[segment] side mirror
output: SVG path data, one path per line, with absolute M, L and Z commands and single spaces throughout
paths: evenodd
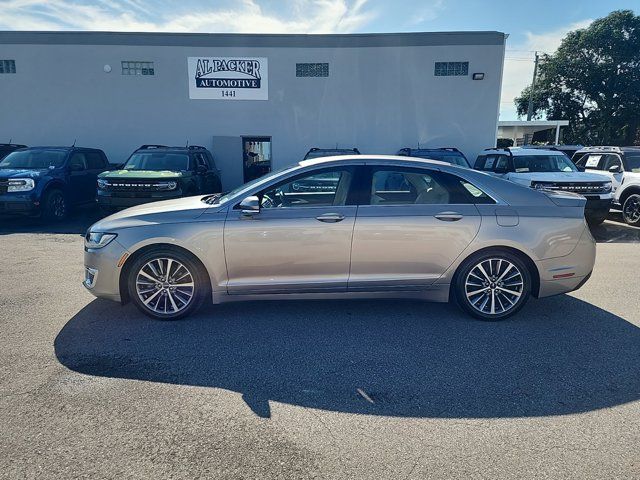
M 249 196 L 244 199 L 240 202 L 239 206 L 242 212 L 242 215 L 248 216 L 252 216 L 260 212 L 260 199 L 256 196 Z
M 607 170 L 611 173 L 620 173 L 621 171 L 620 165 L 613 165 Z
M 207 167 L 203 165 L 198 165 L 196 169 L 196 172 L 199 174 L 203 174 L 208 172 Z

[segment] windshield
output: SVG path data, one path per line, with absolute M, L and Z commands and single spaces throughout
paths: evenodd
M 455 153 L 448 153 L 436 151 L 420 151 L 416 152 L 413 152 L 411 156 L 434 160 L 440 161 L 448 163 L 459 166 L 470 168 L 469 163 L 463 155 Z
M 25 150 L 23 151 L 16 151 L 6 156 L 0 163 L 0 168 L 5 169 L 37 169 L 58 168 L 63 166 L 67 152 L 62 150 Z
M 272 172 L 251 181 L 236 188 L 217 198 L 215 203 L 222 204 L 244 191 L 249 191 L 254 187 L 266 183 L 275 178 L 288 171 L 300 167 L 297 163 Z M 204 197 L 203 200 L 209 200 L 209 197 Z
M 185 154 L 161 152 L 148 152 L 144 153 L 136 153 L 131 156 L 123 168 L 125 170 L 140 170 L 163 171 L 184 171 L 189 170 L 189 156 Z
M 530 155 L 514 156 L 513 159 L 515 172 L 519 173 L 532 172 L 574 172 L 578 170 L 568 157 L 563 154 L 550 154 L 548 155 Z

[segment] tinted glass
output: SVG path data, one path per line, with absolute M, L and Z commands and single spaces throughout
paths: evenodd
M 640 173 L 640 153 L 627 153 L 625 155 L 626 169 L 636 173 Z
M 189 158 L 188 154 L 159 152 L 134 153 L 122 169 L 128 170 L 140 170 L 163 171 L 184 171 L 189 170 Z
M 0 167 L 5 169 L 12 168 L 37 169 L 58 168 L 63 166 L 67 153 L 66 151 L 56 150 L 48 150 L 32 150 L 18 151 L 8 154 L 0 163 Z
M 86 170 L 87 168 L 87 163 L 86 158 L 84 153 L 77 152 L 72 155 L 68 165 L 72 168 L 76 167 L 78 169 L 82 170 Z
M 259 194 L 262 208 L 279 208 L 329 206 L 336 206 L 345 205 L 351 181 L 351 173 L 344 169 L 335 169 L 305 176 L 270 187 Z
M 353 155 L 356 153 L 352 150 L 346 149 L 337 149 L 333 150 L 320 150 L 308 152 L 305 157 L 305 159 L 310 159 L 330 156 L 345 155 Z
M 446 162 L 451 164 L 465 167 L 470 168 L 469 164 L 465 157 L 461 154 L 456 152 L 432 151 L 425 150 L 427 151 L 415 150 L 417 151 L 413 151 L 411 156 L 416 157 L 435 160 Z
M 562 154 L 548 155 L 527 155 L 515 156 L 513 157 L 515 172 L 523 173 L 530 172 L 566 172 L 577 171 L 576 167 L 566 155 Z
M 86 160 L 87 158 L 88 168 L 93 170 L 102 169 L 106 167 L 105 162 L 101 154 L 97 152 L 85 152 Z
M 370 205 L 395 205 L 418 204 L 450 204 L 452 196 L 446 186 L 436 180 L 432 174 L 410 170 L 392 170 L 386 169 L 374 171 L 372 178 Z

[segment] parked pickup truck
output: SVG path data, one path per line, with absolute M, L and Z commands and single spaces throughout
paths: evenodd
M 172 147 L 160 145 L 143 145 L 134 152 L 120 169 L 103 173 L 99 177 L 97 182 L 98 192 L 98 204 L 104 213 L 144 203 L 195 195 L 217 193 L 221 192 L 221 181 L 219 171 L 210 152 L 202 146 Z
M 109 163 L 103 151 L 98 149 L 74 147 L 36 147 L 20 149 L 8 154 L 0 163 L 0 213 L 41 216 L 45 219 L 57 221 L 65 218 L 72 207 L 83 204 L 95 204 L 96 193 L 95 187 L 98 175 L 109 168 Z

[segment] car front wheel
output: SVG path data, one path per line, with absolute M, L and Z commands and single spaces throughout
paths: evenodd
M 464 311 L 481 320 L 494 321 L 506 319 L 519 311 L 529 298 L 531 289 L 531 275 L 523 261 L 517 256 L 509 252 L 494 251 L 472 256 L 462 264 L 454 284 L 456 301 Z
M 203 272 L 203 267 L 189 255 L 170 249 L 160 249 L 146 253 L 137 259 L 129 270 L 128 285 L 129 295 L 136 307 L 147 315 L 156 319 L 167 320 L 176 320 L 187 316 L 196 311 L 203 304 L 208 288 L 206 276 Z
M 630 195 L 625 199 L 622 210 L 624 222 L 628 224 L 634 226 L 640 226 L 640 194 L 635 193 Z

